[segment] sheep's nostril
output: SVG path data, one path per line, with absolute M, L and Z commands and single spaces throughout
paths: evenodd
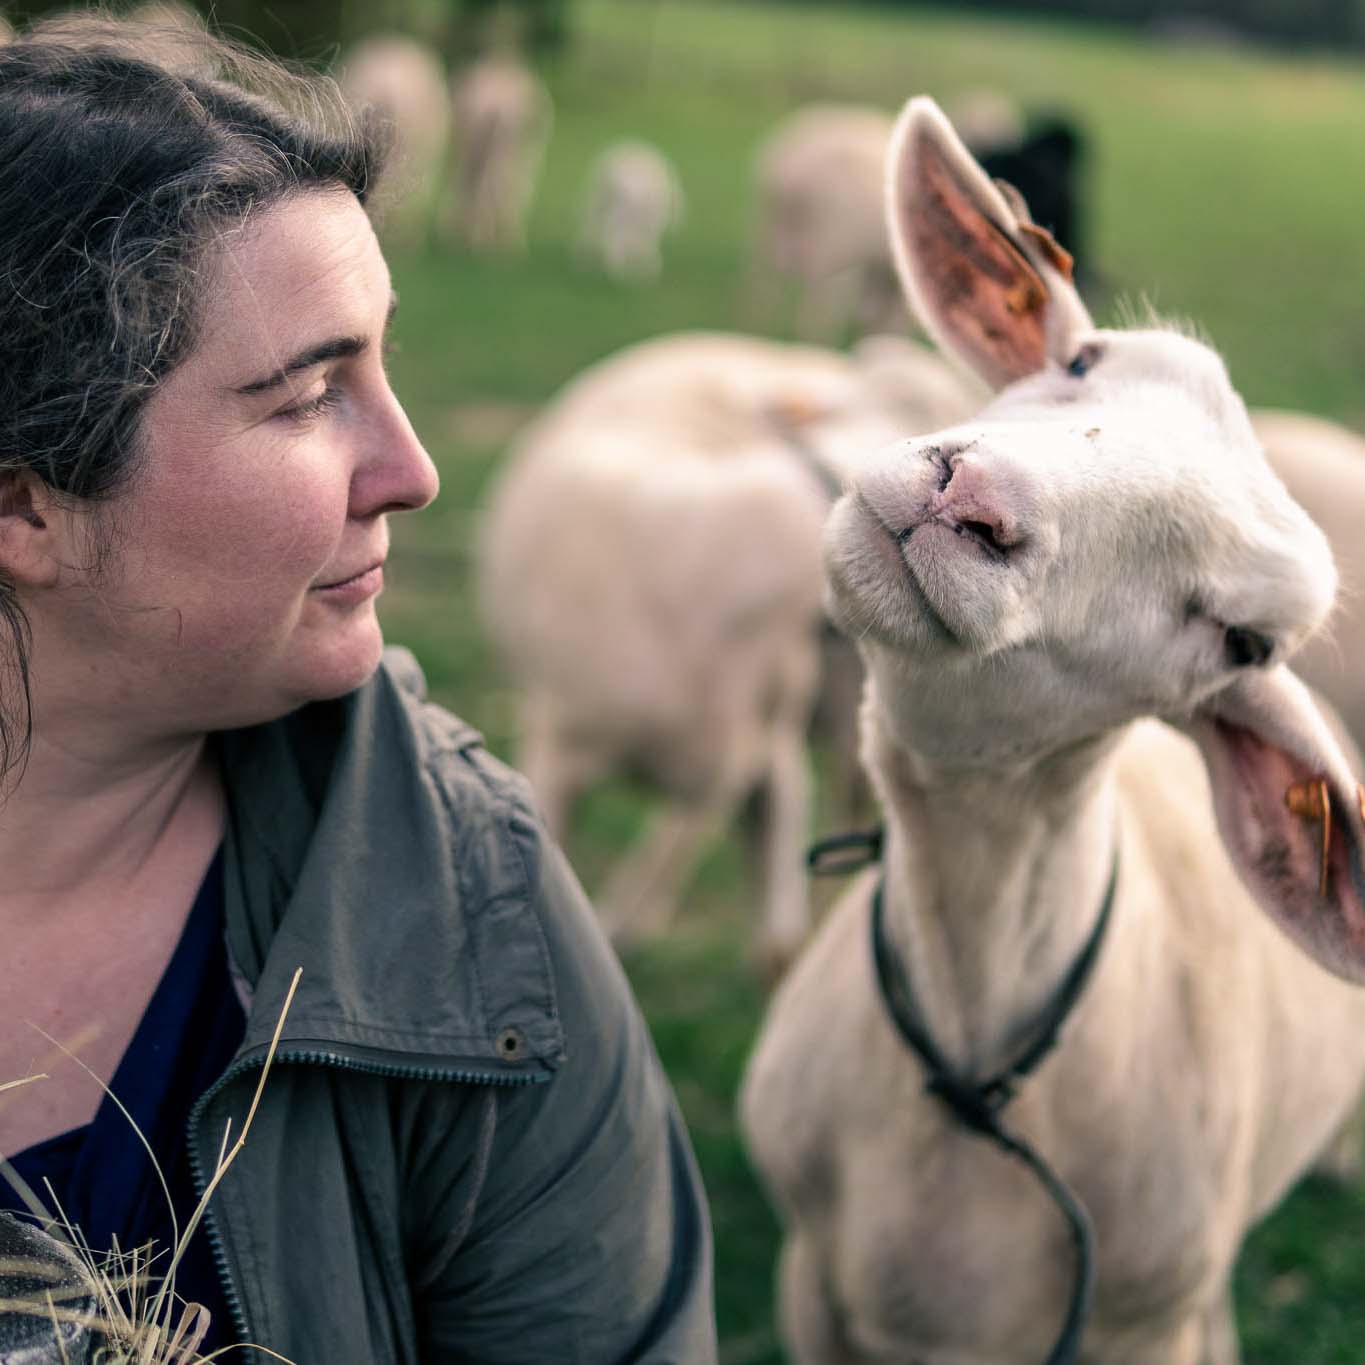
M 955 471 L 952 464 L 939 448 L 935 448 L 933 452 L 933 460 L 938 472 L 938 492 L 942 492 L 947 488 L 953 477 Z
M 992 524 L 981 521 L 964 520 L 957 523 L 958 533 L 970 535 L 1000 553 L 1004 553 L 1008 547 L 1000 541 L 997 528 Z

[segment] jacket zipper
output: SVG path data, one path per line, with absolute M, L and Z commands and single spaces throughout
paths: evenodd
M 339 1069 L 397 1078 L 510 1087 L 534 1083 L 536 1077 L 526 1074 L 468 1072 L 455 1069 L 410 1067 L 364 1062 L 336 1052 L 287 1049 L 276 1050 L 272 1064 L 283 1062 L 333 1066 Z M 224 1290 L 239 1344 L 249 1348 L 249 1329 L 242 1300 L 216 1220 L 211 1199 L 204 1209 L 199 1230 L 208 1238 L 214 1263 Z M 202 1200 L 209 1179 L 201 1161 L 198 1140 L 199 1121 L 208 1104 L 228 1084 L 250 1071 L 262 1069 L 266 1060 L 263 1056 L 236 1061 L 195 1103 L 188 1121 L 188 1151 L 197 1200 Z

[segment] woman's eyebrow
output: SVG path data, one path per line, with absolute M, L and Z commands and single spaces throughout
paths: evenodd
M 368 338 L 352 336 L 330 339 L 299 353 L 271 374 L 236 387 L 235 392 L 244 395 L 254 395 L 280 386 L 293 374 L 330 360 L 358 355 L 369 346 Z
M 369 345 L 369 338 L 362 336 L 345 336 L 330 339 L 301 351 L 274 372 L 235 388 L 236 394 L 253 395 L 279 387 L 292 375 L 330 360 L 353 357 L 365 351 Z M 392 319 L 397 308 L 398 298 L 396 293 L 391 293 L 385 327 Z

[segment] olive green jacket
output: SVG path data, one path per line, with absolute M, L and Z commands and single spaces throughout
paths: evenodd
M 239 1134 L 295 967 L 304 970 L 248 1140 L 212 1198 L 206 1223 L 241 1337 L 304 1365 L 464 1362 L 533 1365 L 704 1365 L 715 1360 L 709 1231 L 700 1183 L 672 1097 L 626 983 L 571 872 L 536 820 L 523 781 L 487 754 L 473 730 L 421 698 L 422 676 L 404 651 L 389 651 L 378 676 L 353 694 L 217 740 L 230 803 L 225 855 L 226 933 L 233 970 L 249 1010 L 245 1040 L 227 1074 L 198 1102 L 190 1122 L 191 1155 L 202 1185 L 228 1128 Z

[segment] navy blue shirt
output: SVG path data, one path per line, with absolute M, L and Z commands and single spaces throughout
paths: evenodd
M 197 1203 L 186 1138 L 188 1117 L 197 1099 L 224 1072 L 243 1037 L 246 1018 L 231 983 L 223 934 L 222 852 L 216 855 L 199 890 L 177 946 L 109 1086 L 148 1140 L 168 1183 L 179 1228 L 183 1230 Z M 144 1147 L 118 1106 L 106 1095 L 90 1124 L 33 1145 L 9 1160 L 46 1206 L 50 1203 L 43 1181 L 49 1181 L 70 1223 L 78 1227 L 96 1256 L 117 1243 L 123 1251 L 153 1243 L 153 1277 L 166 1270 L 175 1240 L 164 1193 Z M 176 1298 L 207 1307 L 213 1319 L 203 1353 L 237 1340 L 206 1233 L 200 1224 L 176 1272 Z M 27 1208 L 0 1174 L 0 1207 L 20 1214 Z M 207 1179 L 217 1152 L 201 1153 Z

